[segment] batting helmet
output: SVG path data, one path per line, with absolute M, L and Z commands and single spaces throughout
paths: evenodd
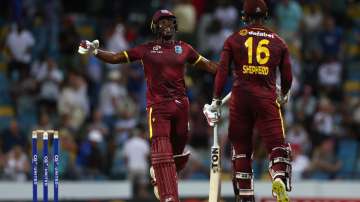
M 266 17 L 268 9 L 266 4 L 264 0 L 245 0 L 243 6 L 243 10 L 245 17 Z
M 166 9 L 162 10 L 159 10 L 155 12 L 152 18 L 151 25 L 150 27 L 153 33 L 155 33 L 157 28 L 157 25 L 160 19 L 165 18 L 170 18 L 174 19 L 175 27 L 176 32 L 177 30 L 176 16 L 173 13 L 168 10 L 164 10 Z

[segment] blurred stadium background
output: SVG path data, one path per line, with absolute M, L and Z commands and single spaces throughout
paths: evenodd
M 31 201 L 31 165 L 30 130 L 35 129 L 59 129 L 61 139 L 60 184 L 60 197 L 69 201 L 87 201 L 154 200 L 147 174 L 149 165 L 148 159 L 147 124 L 145 109 L 145 82 L 141 64 L 107 65 L 92 57 L 84 57 L 77 54 L 78 42 L 83 39 L 99 39 L 102 49 L 120 51 L 152 39 L 149 27 L 152 14 L 158 9 L 165 8 L 173 11 L 177 17 L 179 29 L 177 38 L 188 42 L 209 59 L 218 61 L 223 42 L 228 35 L 241 27 L 241 0 L 31 0 L 0 0 L 0 188 L 0 201 Z M 294 78 L 291 101 L 284 110 L 286 123 L 287 139 L 292 145 L 294 155 L 293 170 L 294 191 L 293 196 L 299 200 L 318 200 L 339 198 L 345 200 L 352 197 L 352 201 L 360 201 L 359 185 L 360 173 L 360 150 L 359 146 L 360 128 L 360 2 L 356 0 L 267 0 L 270 17 L 267 24 L 285 39 L 291 51 Z M 202 113 L 202 106 L 212 98 L 213 75 L 189 68 L 186 79 L 191 105 L 191 137 L 188 148 L 192 153 L 191 160 L 180 176 L 182 196 L 193 198 L 187 201 L 199 201 L 206 198 L 209 168 L 209 152 L 212 130 L 207 125 Z M 255 130 L 256 149 L 253 166 L 256 180 L 255 191 L 262 202 L 271 197 L 266 156 Z M 227 113 L 225 108 L 221 131 L 224 196 L 232 198 L 232 189 L 230 185 L 231 173 L 230 149 L 226 137 Z M 231 89 L 231 80 L 228 81 L 227 90 Z M 81 192 L 83 197 L 75 195 Z

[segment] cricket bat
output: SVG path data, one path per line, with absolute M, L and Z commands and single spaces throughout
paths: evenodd
M 218 125 L 214 123 L 213 132 L 213 144 L 211 148 L 211 156 L 210 177 L 210 181 L 209 198 L 208 202 L 218 202 L 220 198 L 221 188 L 221 179 L 220 181 L 221 175 L 221 156 L 219 143 L 218 132 Z M 228 93 L 222 100 L 222 105 L 228 101 L 232 93 Z

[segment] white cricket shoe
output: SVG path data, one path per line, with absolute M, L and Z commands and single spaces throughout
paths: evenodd
M 272 183 L 272 191 L 274 196 L 276 196 L 277 200 L 277 202 L 290 202 L 288 195 L 286 191 L 286 188 L 284 183 L 280 178 L 276 178 Z

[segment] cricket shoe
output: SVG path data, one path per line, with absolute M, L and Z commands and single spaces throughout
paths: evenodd
M 158 189 L 156 181 L 155 174 L 153 167 L 151 165 L 150 170 L 150 175 L 151 179 L 150 181 L 154 188 L 154 192 L 155 196 L 159 201 L 160 199 Z
M 290 202 L 288 195 L 286 191 L 286 188 L 284 183 L 280 178 L 276 178 L 272 183 L 272 191 L 274 196 L 276 196 L 277 200 L 277 202 Z

